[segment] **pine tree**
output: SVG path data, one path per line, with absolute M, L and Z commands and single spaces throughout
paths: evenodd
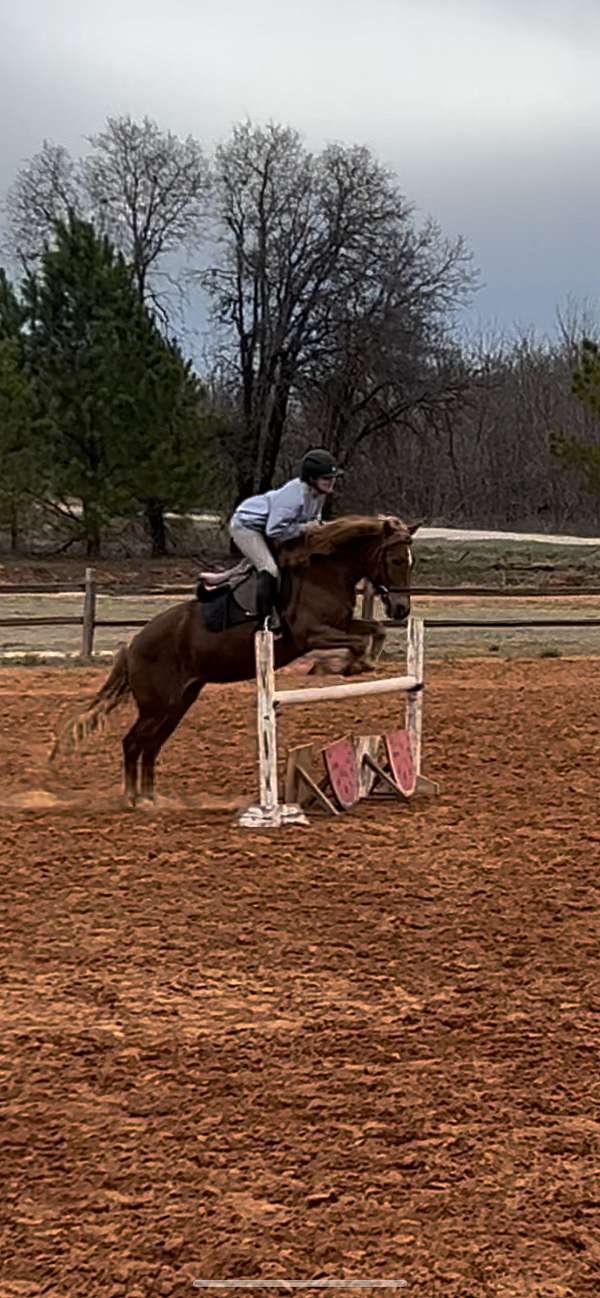
M 10 340 L 14 342 L 20 341 L 22 328 L 25 318 L 25 310 L 4 270 L 0 267 L 0 341 Z
M 31 384 L 23 364 L 22 353 L 18 339 L 0 339 L 0 523 L 10 530 L 11 550 L 17 550 L 22 526 L 30 510 L 33 496 L 41 476 L 41 465 L 36 451 L 34 397 Z
M 134 472 L 130 482 L 131 493 L 140 503 L 149 533 L 153 556 L 165 555 L 167 548 L 165 513 L 168 509 L 184 512 L 193 506 L 219 503 L 226 493 L 218 448 L 219 429 L 215 418 L 208 410 L 206 393 L 190 362 L 185 360 L 177 344 L 156 333 L 153 363 L 144 375 L 142 405 L 154 414 L 144 427 L 139 426 L 131 447 Z
M 155 498 L 162 508 L 190 505 L 202 484 L 202 422 L 199 418 L 200 387 L 174 345 L 166 342 L 132 284 L 131 270 L 105 237 L 100 237 L 89 223 L 73 216 L 56 226 L 54 244 L 46 249 L 38 272 L 26 288 L 29 325 L 28 354 L 40 408 L 47 422 L 47 447 L 51 484 L 57 498 L 81 500 L 83 532 L 90 557 L 99 553 L 103 528 L 112 518 L 137 513 L 140 503 Z M 153 549 L 158 551 L 165 537 L 153 537 Z
M 42 473 L 35 433 L 35 417 L 33 392 L 25 364 L 25 341 L 23 331 L 25 310 L 4 270 L 0 268 L 0 524 L 10 530 L 12 551 L 17 549 L 22 528 L 31 508 L 33 496 L 40 484 Z
M 594 491 L 600 491 L 600 445 L 586 444 L 561 432 L 554 432 L 550 438 L 550 448 L 553 455 L 567 467 L 580 470 L 583 474 L 590 489 Z M 579 360 L 572 377 L 571 388 L 572 393 L 583 402 L 594 417 L 600 418 L 600 348 L 596 342 L 585 338 L 581 346 Z

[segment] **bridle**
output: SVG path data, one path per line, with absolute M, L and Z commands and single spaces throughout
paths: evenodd
M 382 548 L 382 562 L 381 564 L 383 580 L 379 582 L 371 578 L 371 584 L 375 592 L 382 600 L 384 604 L 390 599 L 390 594 L 394 594 L 394 589 L 390 587 L 388 570 L 387 569 L 387 557 L 388 549 L 393 547 L 384 545 Z M 400 543 L 407 547 L 409 571 L 412 566 L 412 560 L 411 539 L 403 539 Z M 405 593 L 404 587 L 400 593 Z

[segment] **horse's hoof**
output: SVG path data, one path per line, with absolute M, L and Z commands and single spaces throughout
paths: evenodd
M 343 675 L 352 677 L 367 674 L 372 674 L 376 669 L 376 663 L 366 659 L 362 659 L 350 663 L 344 671 Z
M 338 648 L 336 649 L 314 651 L 314 659 L 313 664 L 308 673 L 310 675 L 343 675 L 347 666 L 349 665 L 349 654 L 347 649 Z

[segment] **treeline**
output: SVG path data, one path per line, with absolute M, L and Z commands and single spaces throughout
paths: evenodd
M 594 323 L 575 312 L 569 322 L 560 321 L 555 340 L 537 339 L 533 333 L 523 333 L 509 340 L 482 341 L 464 351 L 467 381 L 458 401 L 424 419 L 408 417 L 398 438 L 385 435 L 358 460 L 356 476 L 361 485 L 361 505 L 368 510 L 395 507 L 400 501 L 405 514 L 437 524 L 519 530 L 578 532 L 598 535 L 600 475 L 600 365 L 596 344 L 589 339 Z
M 478 275 L 462 238 L 447 239 L 434 220 L 419 221 L 396 180 L 366 148 L 330 145 L 317 155 L 308 151 L 296 131 L 277 125 L 239 124 L 211 158 L 194 138 L 182 140 L 148 119 L 114 118 L 77 159 L 48 142 L 18 174 L 5 203 L 5 269 L 0 278 L 0 520 L 16 549 L 34 514 L 55 515 L 68 529 L 66 544 L 82 541 L 89 554 L 97 553 L 113 520 L 142 517 L 155 555 L 167 550 L 166 511 L 228 509 L 242 496 L 278 481 L 309 445 L 326 444 L 349 469 L 340 508 L 387 510 L 440 522 L 549 527 L 594 527 L 594 504 L 569 438 L 597 439 L 591 407 L 570 391 L 584 331 L 581 319 L 566 321 L 551 344 L 526 335 L 502 342 L 466 342 L 463 316 L 477 290 Z M 208 337 L 201 374 L 184 350 L 178 308 L 183 300 L 207 318 Z

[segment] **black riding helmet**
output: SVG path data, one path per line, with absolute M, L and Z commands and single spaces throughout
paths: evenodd
M 308 452 L 304 457 L 302 461 L 300 477 L 303 482 L 313 482 L 321 477 L 340 477 L 343 471 L 338 467 L 330 452 L 324 449 L 315 449 Z

